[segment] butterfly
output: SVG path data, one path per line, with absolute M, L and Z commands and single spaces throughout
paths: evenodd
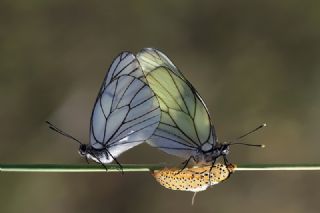
M 161 111 L 160 123 L 153 134 L 146 142 L 152 146 L 156 147 L 169 154 L 185 158 L 185 167 L 192 158 L 197 164 L 202 163 L 210 163 L 214 164 L 217 158 L 221 156 L 227 165 L 228 161 L 226 157 L 229 153 L 229 146 L 235 144 L 240 144 L 252 146 L 257 146 L 261 147 L 263 145 L 255 145 L 236 142 L 230 143 L 218 143 L 216 133 L 209 114 L 208 109 L 205 104 L 203 99 L 192 85 L 184 76 L 181 72 L 170 60 L 167 56 L 158 50 L 153 48 L 145 48 L 139 52 L 136 56 L 140 64 L 148 84 L 158 99 Z M 238 138 L 239 139 L 265 126 L 264 124 Z
M 123 52 L 115 58 L 111 65 L 107 74 L 104 79 L 93 108 L 90 125 L 90 138 L 88 144 L 84 144 L 77 139 L 59 129 L 48 121 L 49 127 L 57 132 L 74 140 L 80 144 L 79 153 L 87 159 L 91 159 L 99 163 L 104 164 L 110 163 L 114 160 L 121 166 L 116 158 L 124 152 L 142 143 L 150 137 L 158 126 L 161 114 L 158 100 L 153 92 L 148 85 L 139 63 L 134 54 L 127 52 Z

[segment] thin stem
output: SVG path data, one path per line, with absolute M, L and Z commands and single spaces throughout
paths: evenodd
M 308 171 L 312 170 L 316 171 L 320 171 L 320 164 L 259 164 L 255 165 L 245 164 L 239 164 L 235 169 L 235 171 Z
M 0 164 L 0 172 L 61 172 L 65 173 L 82 172 L 106 172 L 106 168 L 108 172 L 122 172 L 146 172 L 165 167 L 158 164 L 157 165 L 147 164 L 122 164 L 123 168 L 121 169 L 118 164 L 108 164 L 104 166 L 97 164 L 87 165 L 89 164 L 81 165 L 70 165 L 50 164 Z
M 106 168 L 102 166 L 97 164 L 95 165 L 69 165 L 47 164 L 0 164 L 0 172 L 61 172 L 65 173 L 80 172 L 106 172 L 107 167 L 108 172 L 121 172 L 119 165 L 115 164 L 111 164 L 105 165 Z M 320 171 L 320 164 L 240 164 L 234 169 L 237 171 L 295 171 L 316 170 Z M 148 172 L 170 166 L 166 166 L 157 164 L 123 164 L 123 172 Z

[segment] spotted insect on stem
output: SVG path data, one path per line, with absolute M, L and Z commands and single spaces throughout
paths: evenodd
M 185 168 L 185 169 L 181 171 L 181 168 L 165 168 L 160 170 L 156 170 L 152 172 L 152 174 L 156 180 L 163 186 L 168 189 L 175 190 L 195 192 L 204 191 L 210 186 L 212 186 L 228 179 L 233 172 L 236 167 L 235 165 L 231 164 L 227 166 L 219 163 L 212 166 L 210 165 L 202 165 L 189 168 Z

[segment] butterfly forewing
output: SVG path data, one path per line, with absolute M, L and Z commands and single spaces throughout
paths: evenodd
M 181 73 L 165 55 L 159 51 L 154 49 L 149 48 L 141 51 L 137 56 L 149 85 L 159 100 L 161 111 L 161 119 L 160 124 L 153 135 L 148 141 L 148 143 L 168 153 L 182 157 L 189 157 L 195 154 L 203 144 L 208 143 L 214 146 L 216 141 L 215 133 L 210 121 L 209 115 L 206 106 L 197 92 L 193 87 L 184 77 Z
M 134 55 L 127 52 L 122 53 L 114 60 L 104 81 L 95 103 L 91 119 L 90 138 L 90 145 L 95 149 L 108 149 L 112 156 L 116 157 L 125 151 L 145 141 L 153 134 L 159 123 L 161 114 L 158 101 L 150 87 L 144 82 L 145 78 L 138 61 Z
M 184 78 L 183 74 L 179 71 L 167 56 L 158 50 L 157 50 L 153 48 L 143 48 L 137 55 L 137 57 L 140 63 L 141 67 L 144 72 L 144 73 L 148 73 L 160 66 L 164 66 L 167 67 L 174 72 L 174 73 L 182 78 Z
M 141 72 L 141 68 L 136 58 L 132 53 L 128 52 L 122 52 L 119 56 L 115 58 L 110 67 L 108 73 L 105 78 L 102 89 L 109 84 L 114 79 L 123 75 L 128 75 L 132 76 L 136 78 L 143 78 L 143 73 Z

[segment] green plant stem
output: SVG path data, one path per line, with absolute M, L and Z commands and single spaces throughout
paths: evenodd
M 104 166 L 97 164 L 72 165 L 49 164 L 0 164 L 0 172 L 61 172 L 66 173 L 66 172 L 70 173 L 75 172 L 106 172 L 106 167 L 108 170 L 108 172 L 122 172 L 118 164 L 109 164 Z M 164 168 L 164 166 L 153 164 L 155 165 L 149 164 L 122 164 L 123 172 L 146 172 L 158 169 Z
M 312 170 L 316 171 L 320 171 L 320 164 L 239 164 L 235 170 L 238 171 L 312 171 Z
M 70 165 L 48 164 L 0 164 L 0 172 L 61 172 L 65 173 L 80 172 L 106 172 L 106 169 L 102 166 L 97 164 L 85 165 Z M 320 164 L 240 164 L 234 169 L 237 171 L 295 171 L 316 170 L 320 171 Z M 123 164 L 123 172 L 148 172 L 166 167 L 172 167 L 158 164 Z M 122 172 L 117 164 L 109 164 L 105 166 L 108 170 L 108 172 Z

